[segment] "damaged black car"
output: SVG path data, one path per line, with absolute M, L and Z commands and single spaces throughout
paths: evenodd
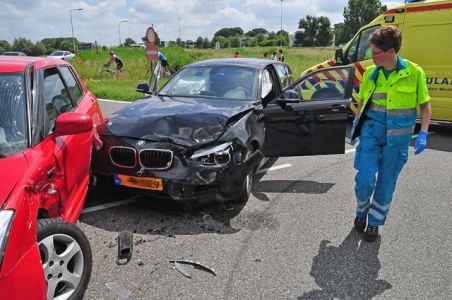
M 104 145 L 102 150 L 94 154 L 94 173 L 110 179 L 112 183 L 148 193 L 153 197 L 166 198 L 179 201 L 194 201 L 202 203 L 221 201 L 245 202 L 251 193 L 254 172 L 265 157 L 335 154 L 344 153 L 346 126 L 353 85 L 354 69 L 348 66 L 329 68 L 306 74 L 295 83 L 289 67 L 285 63 L 262 59 L 213 59 L 194 63 L 181 69 L 158 91 L 159 65 L 154 71 L 154 77 L 149 83 L 139 84 L 137 90 L 147 95 L 144 99 L 133 102 L 117 112 L 97 128 Z

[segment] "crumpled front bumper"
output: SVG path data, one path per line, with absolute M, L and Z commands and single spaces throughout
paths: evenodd
M 135 191 L 157 198 L 167 198 L 178 201 L 194 201 L 202 203 L 236 200 L 241 195 L 243 182 L 248 174 L 265 158 L 261 151 L 257 150 L 250 155 L 247 160 L 240 163 L 217 166 L 208 166 L 202 165 L 186 160 L 180 151 L 173 149 L 174 156 L 171 168 L 164 170 L 143 170 L 138 166 L 135 168 L 123 168 L 113 165 L 107 153 L 108 149 L 104 149 L 100 152 L 96 153 L 93 166 L 93 170 L 95 174 L 111 177 L 111 182 L 113 182 L 113 174 L 153 178 L 161 178 L 163 182 L 163 192 L 157 192 L 139 189 L 135 189 Z

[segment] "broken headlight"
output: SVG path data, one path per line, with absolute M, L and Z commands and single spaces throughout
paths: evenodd
M 191 161 L 204 165 L 225 165 L 231 162 L 233 154 L 233 146 L 231 142 L 226 143 L 207 148 L 201 149 L 194 152 L 190 158 Z

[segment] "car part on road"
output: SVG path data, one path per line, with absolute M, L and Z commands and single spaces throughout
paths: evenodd
M 131 295 L 131 292 L 122 288 L 115 282 L 110 282 L 112 283 L 106 283 L 105 285 L 106 287 L 117 295 L 117 300 L 124 300 L 128 299 Z
M 37 225 L 37 240 L 47 285 L 47 299 L 82 299 L 90 278 L 92 267 L 92 254 L 88 240 L 82 231 L 75 225 L 60 219 L 40 219 Z
M 127 264 L 130 260 L 132 256 L 133 250 L 133 235 L 130 231 L 124 230 L 125 231 L 121 231 L 118 235 L 118 256 L 117 263 L 118 265 Z M 124 259 L 127 261 L 120 261 Z
M 169 259 L 169 262 L 177 263 L 188 264 L 192 265 L 196 267 L 199 267 L 205 271 L 207 271 L 216 276 L 216 272 L 212 268 L 208 267 L 205 265 L 198 262 L 195 262 L 191 260 L 179 259 Z
M 192 278 L 191 272 L 190 274 L 187 269 L 183 267 L 180 263 L 176 262 L 174 262 L 174 269 L 178 270 L 179 272 L 188 278 Z

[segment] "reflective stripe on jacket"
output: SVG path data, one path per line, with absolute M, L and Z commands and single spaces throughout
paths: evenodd
M 425 74 L 421 67 L 416 64 L 409 61 L 405 60 L 398 56 L 398 62 L 397 73 L 389 77 L 386 93 L 379 92 L 378 94 L 373 95 L 376 87 L 376 82 L 380 69 L 374 65 L 367 68 L 363 76 L 362 84 L 360 88 L 359 97 L 363 102 L 357 127 L 353 135 L 353 139 L 359 136 L 359 132 L 365 117 L 364 113 L 371 105 L 373 110 L 383 111 L 386 110 L 387 120 L 387 141 L 389 145 L 410 143 L 416 121 L 416 105 L 428 102 L 430 98 L 427 88 Z M 378 98 L 382 99 L 386 99 L 386 108 L 382 105 L 378 105 Z M 374 99 L 376 103 L 372 105 Z

